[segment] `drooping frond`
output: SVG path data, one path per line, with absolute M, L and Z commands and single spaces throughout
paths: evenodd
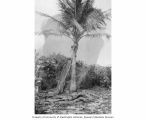
M 69 38 L 72 39 L 73 39 L 71 36 L 64 33 L 56 32 L 48 32 L 47 35 L 50 36 L 50 35 L 62 37 L 64 36 Z
M 107 10 L 103 12 L 105 17 L 107 20 L 111 20 L 111 9 L 110 9 L 108 10 Z
M 62 19 L 64 22 L 66 26 L 71 27 L 71 19 L 75 18 L 74 17 L 74 8 L 72 3 L 68 1 L 67 3 L 67 0 L 59 0 L 59 5 L 62 17 Z
M 50 18 L 52 21 L 53 19 L 53 23 L 54 21 L 58 26 L 58 27 L 57 31 L 54 31 L 54 33 L 57 32 L 60 34 L 62 34 L 66 36 L 71 36 L 71 32 L 68 28 L 63 22 L 56 19 L 55 18 L 44 13 L 39 12 L 37 11 L 36 13 L 42 16 Z M 46 30 L 48 31 L 42 31 L 46 34 L 49 35 L 50 33 L 51 30 L 52 32 L 52 29 L 47 30 L 49 29 Z
M 100 29 L 105 29 L 106 23 L 106 17 L 103 12 L 99 9 L 93 9 L 93 10 L 86 18 L 86 20 L 84 24 L 84 28 L 89 32 L 93 30 Z
M 99 38 L 104 37 L 104 36 L 108 39 L 112 36 L 107 33 L 96 33 L 94 34 L 87 34 L 81 37 L 89 37 L 96 38 L 94 37 Z
M 75 7 L 75 3 L 69 0 L 63 0 L 66 4 L 66 5 L 72 9 L 76 8 Z
M 106 37 L 108 39 L 112 38 L 111 37 L 110 33 L 109 33 L 105 30 L 95 30 L 97 31 L 87 32 L 84 34 L 80 36 L 80 39 L 84 37 L 91 38 L 99 38 Z
M 66 28 L 65 24 L 62 22 L 58 20 L 51 16 L 41 12 L 36 11 L 36 13 L 42 16 L 47 17 L 51 19 L 57 23 L 57 24 L 62 26 L 62 27 Z
M 94 10 L 93 6 L 94 0 L 87 0 L 83 2 L 82 5 L 81 16 L 80 14 L 78 22 L 83 25 L 84 24 L 85 24 L 87 16 Z

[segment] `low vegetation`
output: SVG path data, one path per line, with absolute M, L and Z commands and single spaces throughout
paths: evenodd
M 70 69 L 65 81 L 65 87 L 63 93 L 60 95 L 56 95 L 55 99 L 48 95 L 48 93 L 55 89 L 56 89 L 58 83 L 60 79 L 59 78 L 60 75 L 64 65 L 67 64 L 67 61 L 72 59 L 64 56 L 60 54 L 53 54 L 48 57 L 43 57 L 45 56 L 39 57 L 38 53 L 37 55 L 36 53 L 35 62 L 35 91 L 36 89 L 35 98 L 35 113 L 37 114 L 60 113 L 62 110 L 54 111 L 50 109 L 54 107 L 55 110 L 59 109 L 55 105 L 64 106 L 60 109 L 64 109 L 64 113 L 71 113 L 69 108 L 70 107 L 77 104 L 82 101 L 84 104 L 89 103 L 85 105 L 88 106 L 86 109 L 88 108 L 91 103 L 94 104 L 98 101 L 105 98 L 108 99 L 108 100 L 104 107 L 99 109 L 98 106 L 94 105 L 98 108 L 93 111 L 89 111 L 77 110 L 77 107 L 73 106 L 75 108 L 76 113 L 99 113 L 103 114 L 106 113 L 110 113 L 110 102 L 111 96 L 110 98 L 111 84 L 111 66 L 105 67 L 97 65 L 88 65 L 84 63 L 81 61 L 77 61 L 76 65 L 77 87 L 77 92 L 75 93 L 67 93 L 69 92 L 69 88 L 71 76 L 71 69 Z M 85 96 L 82 91 L 86 91 L 87 94 L 90 91 L 88 99 L 87 100 L 87 95 Z M 81 109 L 84 105 L 80 107 Z M 106 109 L 104 110 L 102 112 L 102 109 Z M 99 94 L 103 94 L 104 95 L 99 95 Z M 103 99 L 102 101 L 105 102 Z M 62 99 L 64 100 L 59 100 Z M 102 102 L 100 103 L 103 104 Z

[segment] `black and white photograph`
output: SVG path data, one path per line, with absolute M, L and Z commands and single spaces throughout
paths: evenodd
M 112 76 L 111 53 L 111 0 L 36 0 L 35 3 L 35 84 L 34 90 L 35 92 L 35 111 L 34 109 L 35 114 L 112 114 L 112 103 L 111 99 L 112 95 Z
M 97 120 L 109 119 L 118 120 L 146 120 L 145 110 L 146 102 L 146 69 L 146 37 L 145 33 L 146 19 L 146 1 L 144 0 L 8 0 L 1 0 L 0 3 L 0 73 L 0 98 L 0 106 L 1 120 L 72 120 L 90 120 L 88 119 Z

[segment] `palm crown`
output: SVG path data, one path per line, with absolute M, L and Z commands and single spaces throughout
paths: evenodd
M 57 35 L 57 32 L 59 32 L 59 35 L 64 35 L 71 38 L 80 40 L 83 36 L 89 36 L 89 32 L 97 30 L 101 30 L 105 29 L 106 25 L 106 20 L 110 20 L 110 14 L 109 10 L 107 11 L 102 12 L 101 10 L 93 7 L 94 0 L 59 0 L 59 6 L 61 13 L 61 19 L 60 21 L 50 16 L 43 13 L 37 12 L 38 13 L 41 15 L 48 17 L 52 19 L 62 28 L 60 29 L 58 29 L 58 31 L 54 33 L 50 32 L 50 30 L 48 34 L 53 34 Z M 91 37 L 98 35 L 106 35 L 104 34 L 106 33 L 102 34 L 99 32 L 93 35 L 90 34 Z M 84 35 L 85 34 L 87 35 Z

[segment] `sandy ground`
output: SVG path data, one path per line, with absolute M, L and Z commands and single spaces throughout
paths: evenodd
M 111 90 L 104 88 L 99 87 L 95 87 L 91 89 L 82 90 L 78 91 L 87 94 L 85 95 L 90 95 L 91 100 L 84 100 L 86 101 L 81 100 L 69 102 L 63 101 L 65 102 L 55 102 L 49 103 L 46 99 L 40 98 L 39 99 L 39 104 L 36 105 L 37 108 L 39 105 L 40 110 L 42 110 L 42 111 L 37 112 L 37 114 L 111 114 Z M 62 93 L 62 97 L 64 97 L 66 96 L 65 92 L 63 95 Z M 42 109 L 40 108 L 43 108 L 43 110 Z

